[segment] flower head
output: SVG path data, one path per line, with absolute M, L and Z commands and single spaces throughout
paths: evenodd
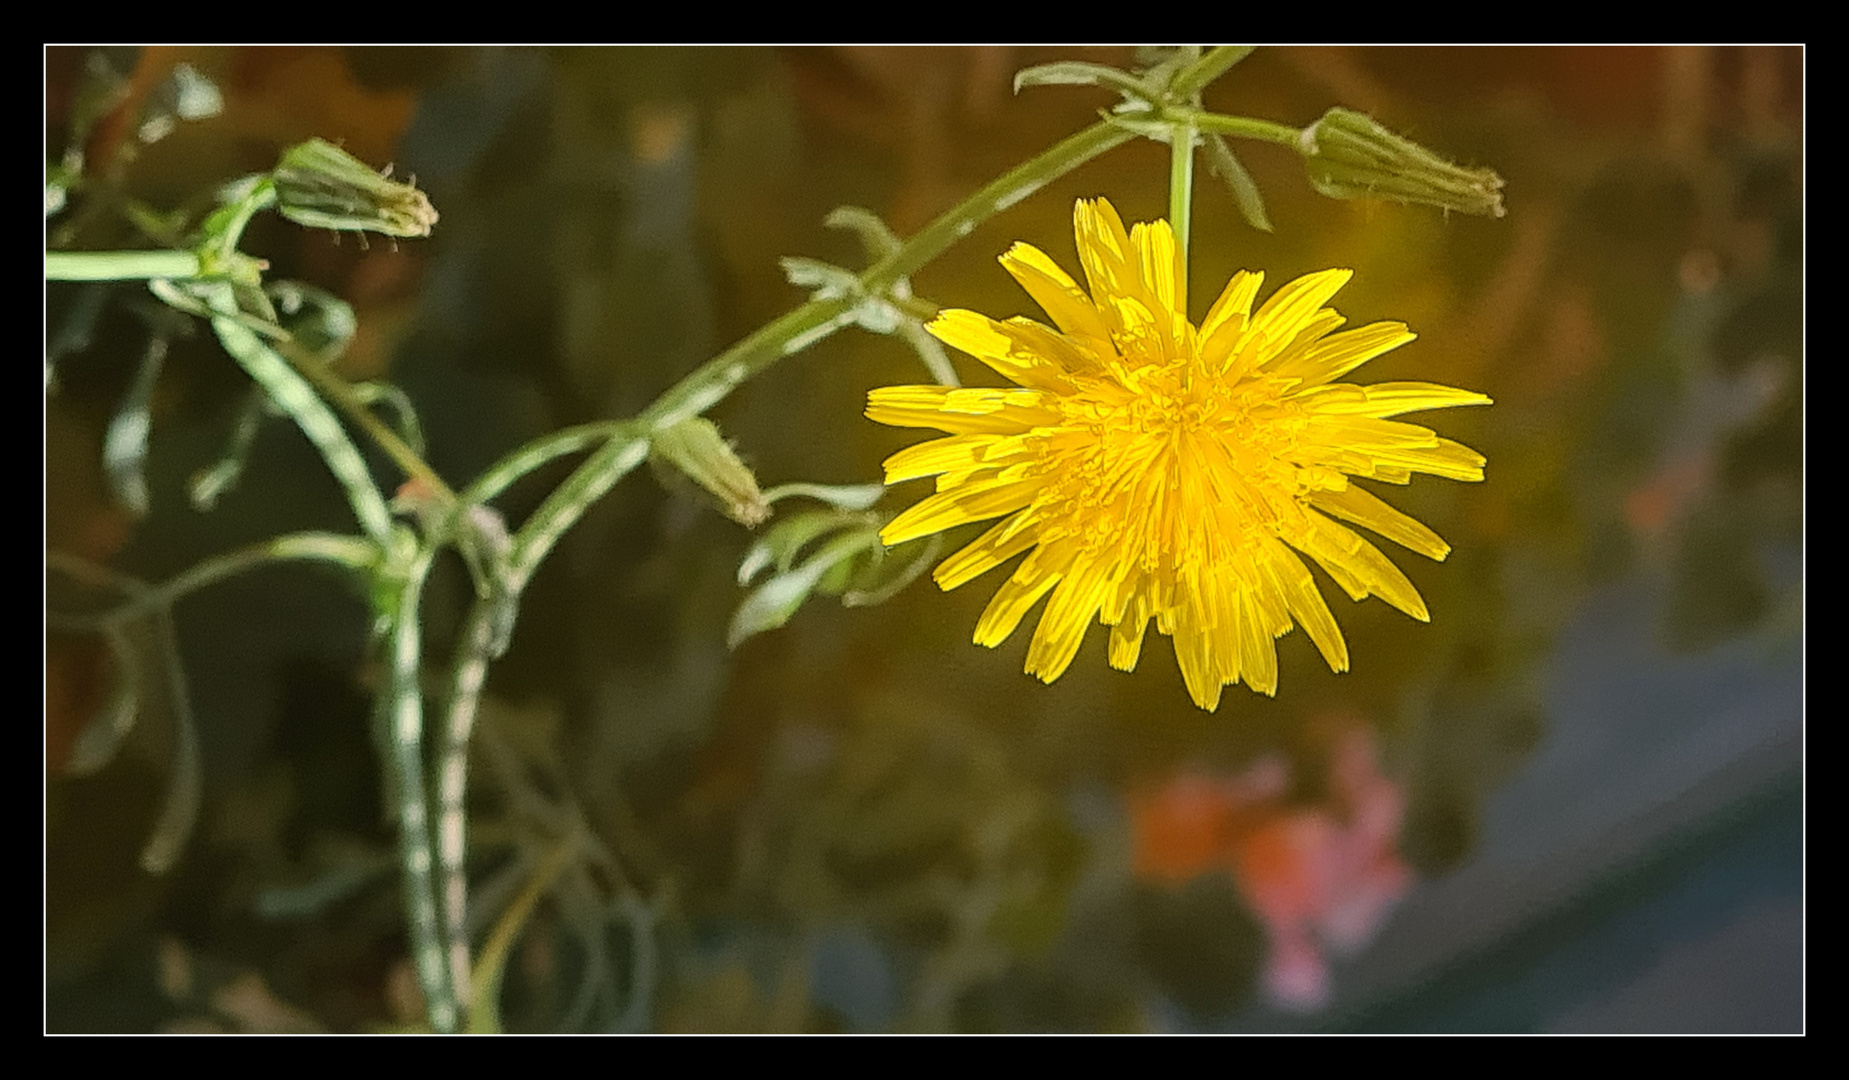
M 1018 242 L 1000 261 L 1052 319 L 1057 330 L 1018 316 L 1003 323 L 966 310 L 945 310 L 927 327 L 937 338 L 981 360 L 1016 385 L 1001 388 L 891 387 L 871 391 L 867 415 L 883 424 L 940 429 L 948 436 L 904 449 L 885 462 L 887 484 L 935 475 L 937 491 L 898 515 L 880 534 L 889 546 L 979 520 L 1002 519 L 935 569 L 937 583 L 948 590 L 1025 553 L 977 623 L 975 642 L 992 647 L 1006 639 L 1033 605 L 1050 594 L 1027 655 L 1026 670 L 1050 683 L 1068 668 L 1094 615 L 1110 628 L 1109 662 L 1122 671 L 1135 667 L 1148 621 L 1172 638 L 1187 690 L 1200 708 L 1216 709 L 1223 687 L 1242 680 L 1259 692 L 1276 693 L 1276 639 L 1300 623 L 1334 671 L 1349 665 L 1343 636 L 1300 554 L 1311 557 L 1356 601 L 1373 594 L 1421 621 L 1429 614 L 1414 586 L 1377 548 L 1335 519 L 1351 521 L 1436 560 L 1450 549 L 1435 533 L 1352 482 L 1351 476 L 1405 484 L 1415 472 L 1480 481 L 1484 457 L 1425 428 L 1388 418 L 1422 410 L 1490 402 L 1482 394 L 1429 383 L 1399 382 L 1360 386 L 1335 380 L 1414 337 L 1402 323 L 1379 323 L 1336 333 L 1344 318 L 1324 305 L 1352 274 L 1326 270 L 1289 282 L 1253 311 L 1263 274 L 1236 273 L 1197 329 L 1187 319 L 1185 269 L 1170 226 L 1161 220 L 1127 229 L 1103 199 L 1075 207 L 1075 231 L 1089 296 L 1042 251 Z
M 303 227 L 353 231 L 372 231 L 395 237 L 416 238 L 428 237 L 439 216 L 424 193 L 412 185 L 390 180 L 390 168 L 381 176 L 341 148 L 322 139 L 313 139 L 286 150 L 273 174 L 280 213 Z

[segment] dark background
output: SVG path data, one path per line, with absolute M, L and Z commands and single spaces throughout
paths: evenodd
M 1194 205 L 1194 318 L 1236 268 L 1265 269 L 1271 286 L 1331 265 L 1358 271 L 1336 303 L 1353 324 L 1397 318 L 1421 337 L 1358 373 L 1361 382 L 1419 378 L 1488 392 L 1496 405 L 1427 419 L 1489 458 L 1483 485 L 1424 478 L 1386 495 L 1453 544 L 1446 564 L 1395 556 L 1430 604 L 1429 626 L 1321 584 L 1350 641 L 1352 671 L 1332 676 L 1300 633 L 1281 640 L 1277 699 L 1231 687 L 1215 715 L 1189 703 L 1166 640 L 1152 635 L 1136 673 L 1109 671 L 1100 632 L 1053 687 L 1021 674 L 1026 632 L 991 653 L 968 642 L 992 583 L 943 594 L 925 581 L 876 609 L 813 600 L 787 627 L 725 650 L 747 534 L 688 491 L 634 474 L 576 529 L 538 577 L 485 702 L 472 804 L 474 905 L 492 919 L 559 828 L 584 828 L 602 854 L 559 879 L 516 946 L 503 1003 L 510 1029 L 945 1030 L 1799 1031 L 1803 1026 L 1803 53 L 1801 49 L 1261 49 L 1206 93 L 1212 108 L 1303 125 L 1338 103 L 1507 180 L 1508 216 L 1494 220 L 1316 196 L 1288 150 L 1241 143 L 1276 228 L 1255 232 L 1203 168 Z M 861 266 L 853 237 L 820 225 L 842 203 L 875 209 L 903 235 L 1112 104 L 1094 88 L 1009 89 L 1015 69 L 1060 58 L 1133 64 L 1132 49 L 47 49 L 47 161 L 63 156 L 88 86 L 121 94 L 81 145 L 110 190 L 160 209 L 208 206 L 216 184 L 272 165 L 284 146 L 317 135 L 424 188 L 443 217 L 428 241 L 364 242 L 260 217 L 246 249 L 351 301 L 361 325 L 342 372 L 394 381 L 416 401 L 436 468 L 458 486 L 518 443 L 571 423 L 630 415 L 702 360 L 802 300 L 775 260 L 796 254 Z M 331 574 L 295 567 L 260 570 L 182 600 L 175 626 L 204 761 L 204 812 L 177 867 L 153 877 L 135 862 L 166 785 L 174 718 L 151 701 L 118 758 L 91 777 L 65 775 L 73 740 L 106 700 L 110 660 L 93 637 L 46 632 L 46 1025 L 54 1031 L 378 1029 L 417 1021 L 368 704 L 377 677 L 363 597 Z M 207 515 L 187 504 L 186 479 L 219 456 L 248 384 L 202 328 L 175 337 L 154 396 L 146 515 L 125 508 L 101 475 L 100 442 L 157 323 L 139 286 L 47 286 L 46 546 L 158 581 L 211 554 L 290 529 L 352 529 L 340 493 L 296 431 L 270 420 L 238 487 Z M 867 389 L 926 378 L 904 343 L 849 329 L 748 384 L 714 414 L 765 483 L 875 481 L 882 458 L 916 437 L 861 418 Z M 1312 934 L 1328 981 L 1314 1006 L 1267 990 L 1281 931 L 1252 898 L 1304 868 L 1263 858 L 1263 839 L 1309 821 L 1353 825 L 1330 764 L 1357 731 L 1370 741 L 1399 824 L 1371 858 L 1408 876 L 1354 951 Z M 1021 238 L 1073 269 L 1072 200 L 1105 194 L 1130 222 L 1166 215 L 1167 149 L 1135 143 L 1082 168 L 985 224 L 915 278 L 920 296 L 997 316 L 1038 314 L 993 260 Z M 181 62 L 219 87 L 224 109 L 148 142 L 142 125 Z M 1196 781 L 1226 789 L 1281 766 L 1285 787 L 1206 822 L 1154 811 Z M 46 223 L 53 242 L 81 250 L 148 243 L 80 198 Z M 444 566 L 425 609 L 435 650 L 467 602 L 467 575 Z M 499 503 L 516 522 L 562 472 L 522 484 Z M 1312 924 L 1344 899 L 1339 887 L 1303 909 Z M 75 603 L 48 572 L 48 605 Z

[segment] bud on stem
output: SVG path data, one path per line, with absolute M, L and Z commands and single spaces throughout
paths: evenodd
M 751 470 L 743 463 L 712 422 L 700 417 L 694 417 L 658 431 L 651 438 L 652 455 L 689 477 L 717 499 L 722 511 L 734 520 L 753 528 L 769 517 L 770 509 Z
M 320 139 L 313 139 L 287 150 L 272 175 L 279 209 L 284 216 L 306 227 L 350 231 L 367 230 L 396 237 L 415 238 L 428 236 L 438 216 L 425 194 L 411 185 L 398 182 L 376 172 L 339 147 Z
M 1301 133 L 1298 147 L 1305 159 L 1310 182 L 1323 195 L 1337 199 L 1372 198 L 1427 205 L 1478 215 L 1500 217 L 1505 214 L 1501 192 L 1505 181 L 1490 168 L 1473 169 L 1453 164 L 1429 150 L 1390 131 L 1366 114 L 1336 107 Z

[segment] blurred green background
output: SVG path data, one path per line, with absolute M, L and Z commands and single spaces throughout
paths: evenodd
M 1793 1031 L 1802 1030 L 1803 50 L 1792 48 L 1342 48 L 1263 48 L 1206 92 L 1211 109 L 1304 125 L 1339 103 L 1506 181 L 1507 217 L 1493 220 L 1316 196 L 1290 152 L 1241 145 L 1276 229 L 1255 232 L 1203 168 L 1194 205 L 1194 318 L 1237 268 L 1265 269 L 1271 286 L 1331 265 L 1358 272 L 1335 303 L 1353 324 L 1402 319 L 1421 337 L 1356 374 L 1360 382 L 1420 378 L 1490 393 L 1497 404 L 1428 421 L 1489 457 L 1483 485 L 1422 478 L 1388 496 L 1453 544 L 1446 564 L 1394 556 L 1430 603 L 1429 626 L 1321 584 L 1350 641 L 1352 671 L 1333 676 L 1301 633 L 1282 639 L 1277 699 L 1230 687 L 1216 715 L 1190 704 L 1166 640 L 1152 637 L 1136 673 L 1109 671 L 1100 631 L 1055 686 L 1022 675 L 1025 632 L 992 653 L 968 641 L 992 584 L 942 594 L 926 580 L 875 609 L 814 600 L 786 627 L 725 649 L 747 533 L 681 487 L 632 475 L 573 532 L 536 580 L 484 706 L 471 803 L 473 904 L 484 932 L 559 830 L 587 829 L 598 855 L 558 879 L 514 948 L 503 1001 L 510 1030 Z M 1134 49 L 870 48 L 809 49 L 55 48 L 46 51 L 47 161 L 67 153 L 74 115 L 102 114 L 82 147 L 124 194 L 159 208 L 207 205 L 214 188 L 316 135 L 425 188 L 442 217 L 428 241 L 362 242 L 259 218 L 248 245 L 272 270 L 346 297 L 360 320 L 342 372 L 393 380 L 416 401 L 437 470 L 458 485 L 519 443 L 568 424 L 631 415 L 702 360 L 803 299 L 776 266 L 786 254 L 860 265 L 854 238 L 820 224 L 836 205 L 868 206 L 906 235 L 992 177 L 1092 121 L 1112 96 L 1082 86 L 1010 91 L 1014 70 L 1061 58 L 1133 65 Z M 46 632 L 46 1023 L 52 1031 L 373 1030 L 416 1022 L 381 774 L 367 729 L 374 681 L 364 599 L 332 576 L 291 566 L 239 577 L 181 601 L 176 632 L 204 758 L 204 812 L 178 867 L 156 878 L 135 863 L 164 787 L 173 724 L 150 707 L 122 755 L 94 776 L 66 776 L 73 740 L 108 697 L 108 653 L 93 637 Z M 145 515 L 109 489 L 100 448 L 158 317 L 138 285 L 47 286 L 46 545 L 152 580 L 284 529 L 350 529 L 341 495 L 299 434 L 275 421 L 261 428 L 243 481 L 208 515 L 191 509 L 184 485 L 222 451 L 248 384 L 207 334 L 177 335 L 154 391 Z M 713 414 L 764 482 L 866 483 L 913 435 L 862 419 L 867 389 L 928 378 L 904 342 L 848 329 L 746 386 Z M 1073 269 L 1072 201 L 1103 194 L 1132 222 L 1166 216 L 1167 149 L 1139 142 L 1085 166 L 979 228 L 913 280 L 921 297 L 1002 317 L 1038 313 L 993 259 L 1019 238 Z M 46 218 L 50 243 L 81 249 L 144 244 L 113 215 L 82 203 Z M 182 63 L 223 95 L 217 115 L 159 125 Z M 443 568 L 425 608 L 436 650 L 470 599 L 460 564 Z M 500 501 L 515 522 L 564 474 L 554 469 Z

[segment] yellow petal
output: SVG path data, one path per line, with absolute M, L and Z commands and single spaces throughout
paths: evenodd
M 942 590 L 951 590 L 989 571 L 1037 544 L 1040 540 L 1036 533 L 1020 528 L 1017 518 L 1032 512 L 1024 510 L 990 528 L 980 537 L 944 560 L 934 571 L 934 578 Z
M 989 486 L 966 486 L 928 496 L 899 515 L 881 530 L 880 537 L 885 545 L 892 546 L 958 526 L 1014 512 L 1028 505 L 1042 485 L 1041 481 L 1032 478 L 1008 483 L 1000 483 Z
M 1330 269 L 1303 276 L 1279 288 L 1251 319 L 1252 331 L 1263 333 L 1272 340 L 1287 340 L 1295 335 L 1295 329 L 1315 315 L 1325 303 L 1353 277 L 1353 270 Z
M 1384 537 L 1435 560 L 1444 560 L 1451 549 L 1436 533 L 1421 523 L 1397 510 L 1358 486 L 1350 484 L 1344 490 L 1317 492 L 1311 499 L 1311 504 L 1317 508 L 1370 529 Z
M 990 648 L 996 647 L 1011 635 L 1027 612 L 1040 598 L 1060 580 L 1058 571 L 1046 570 L 1039 573 L 1028 573 L 1028 567 L 1024 566 L 1000 587 L 979 619 L 974 636 L 975 643 Z
M 1090 300 L 1072 279 L 1039 249 L 1025 243 L 1017 243 L 999 259 L 1004 267 L 1047 314 L 1062 332 L 1098 339 L 1108 339 L 1108 329 Z

